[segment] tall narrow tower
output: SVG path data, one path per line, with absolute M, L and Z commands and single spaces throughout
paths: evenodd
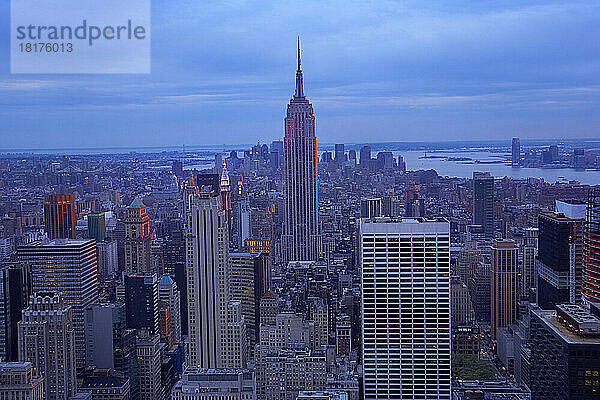
M 316 121 L 312 106 L 304 94 L 300 54 L 300 44 L 298 38 L 298 52 L 295 93 L 287 107 L 287 115 L 284 121 L 285 128 L 284 145 L 284 184 L 285 216 L 282 243 L 284 261 L 297 260 L 315 260 L 319 258 L 321 243 L 318 216 L 318 166 L 316 128 Z
M 150 219 L 146 211 L 146 207 L 137 197 L 126 210 L 125 221 L 125 273 L 151 273 L 151 252 Z

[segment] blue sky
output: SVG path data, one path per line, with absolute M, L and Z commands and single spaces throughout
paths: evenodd
M 596 138 L 600 128 L 600 2 L 594 1 L 385 1 L 208 1 L 154 0 L 152 4 L 152 73 L 148 75 L 11 75 L 9 71 L 9 0 L 0 0 L 0 143 L 0 148 L 35 148 L 225 144 L 263 142 L 282 138 L 286 104 L 294 90 L 296 35 L 301 34 L 305 92 L 314 105 L 317 118 L 317 135 L 320 142 L 402 141 L 531 138 Z

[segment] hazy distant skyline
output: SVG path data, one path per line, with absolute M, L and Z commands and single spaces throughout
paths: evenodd
M 318 140 L 323 143 L 352 142 L 510 139 L 513 135 L 525 138 L 597 138 L 600 125 L 600 35 L 600 4 L 572 1 L 509 1 L 499 5 L 491 1 L 419 2 L 415 1 L 341 2 L 228 2 L 216 5 L 209 2 L 154 0 L 152 4 L 152 73 L 148 75 L 13 75 L 9 74 L 9 0 L 0 1 L 0 52 L 5 55 L 0 64 L 0 148 L 34 148 L 187 145 L 252 143 L 282 139 L 286 104 L 293 95 L 297 33 L 301 35 L 305 93 L 315 107 Z

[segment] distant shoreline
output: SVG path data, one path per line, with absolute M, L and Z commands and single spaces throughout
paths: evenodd
M 113 154 L 146 153 L 170 153 L 181 154 L 185 147 L 185 152 L 226 152 L 234 150 L 240 151 L 249 149 L 257 143 L 250 144 L 233 144 L 173 145 L 151 146 L 136 146 L 84 147 L 76 147 L 68 148 L 64 147 L 32 149 L 21 148 L 11 149 L 0 149 L 0 155 L 55 155 L 59 154 L 72 155 L 92 155 Z M 505 149 L 511 146 L 510 138 L 506 140 L 471 140 L 449 141 L 399 142 L 382 142 L 344 143 L 346 151 L 351 150 L 358 150 L 365 145 L 371 146 L 372 151 L 388 150 L 393 151 L 424 151 L 433 152 L 445 150 L 476 150 Z M 586 139 L 521 139 L 522 148 L 548 146 L 554 144 L 567 147 L 574 147 L 581 146 L 587 149 L 596 148 L 600 149 L 600 139 L 590 138 Z M 318 147 L 319 151 L 333 150 L 335 143 L 320 143 Z M 270 142 L 261 144 L 271 145 Z

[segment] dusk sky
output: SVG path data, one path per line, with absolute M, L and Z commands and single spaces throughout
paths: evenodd
M 600 138 L 600 2 L 592 1 L 498 1 L 288 1 L 210 1 L 152 0 L 152 74 L 144 75 L 11 75 L 9 69 L 9 0 L 0 1 L 0 149 L 228 144 L 267 142 L 282 138 L 286 105 L 293 93 L 296 62 L 296 35 L 301 36 L 305 92 L 315 107 L 318 140 L 322 143 L 343 142 L 416 141 L 529 138 Z

